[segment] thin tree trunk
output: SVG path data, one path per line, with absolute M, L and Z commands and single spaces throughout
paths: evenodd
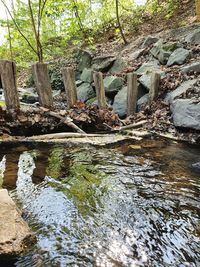
M 10 25 L 7 12 L 6 10 L 7 24 L 7 26 L 9 39 L 9 43 L 10 55 L 10 59 L 13 60 L 13 56 L 12 43 L 11 33 L 10 29 Z
M 36 25 L 33 13 L 31 2 L 31 0 L 28 0 L 29 11 L 30 13 L 32 25 L 35 37 L 36 45 L 37 49 L 37 53 L 39 62 L 43 62 L 43 57 L 41 49 L 41 46 L 38 33 L 36 27 Z M 38 22 L 39 24 L 39 21 Z
M 119 0 L 117 0 L 115 1 L 116 5 L 116 14 L 118 26 L 119 29 L 123 40 L 125 45 L 128 44 L 128 43 L 123 32 L 123 30 L 120 22 L 119 13 Z

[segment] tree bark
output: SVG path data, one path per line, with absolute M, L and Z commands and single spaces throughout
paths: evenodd
M 119 0 L 117 0 L 115 1 L 116 5 L 116 14 L 118 26 L 119 29 L 123 40 L 125 45 L 128 44 L 128 43 L 123 32 L 123 30 L 120 22 L 119 13 Z

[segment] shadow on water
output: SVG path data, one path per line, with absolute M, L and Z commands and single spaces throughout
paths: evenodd
M 117 266 L 128 267 L 146 266 L 165 267 L 171 266 L 178 267 L 192 266 L 200 267 L 200 175 L 192 170 L 191 165 L 200 160 L 200 149 L 197 147 L 169 142 L 148 140 L 139 145 L 127 144 L 112 148 L 95 148 L 90 146 L 76 147 L 42 145 L 10 147 L 2 146 L 0 151 L 0 186 L 9 189 L 12 197 L 19 207 L 23 209 L 23 216 L 38 237 L 38 243 L 28 255 L 21 256 L 16 262 L 6 266 L 15 266 L 20 267 L 31 266 L 35 267 L 42 266 L 85 266 L 113 267 Z

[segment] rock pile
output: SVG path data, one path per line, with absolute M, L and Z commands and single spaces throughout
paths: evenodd
M 138 76 L 139 87 L 138 104 L 138 112 L 148 103 L 148 94 L 150 87 L 150 82 L 151 73 L 155 71 L 160 73 L 162 78 L 166 80 L 175 70 L 182 78 L 182 84 L 175 83 L 174 88 L 167 88 L 164 101 L 169 104 L 173 120 L 175 126 L 200 130 L 200 89 L 199 85 L 200 63 L 200 26 L 194 26 L 196 27 L 173 30 L 172 32 L 161 37 L 155 36 L 148 36 L 137 48 L 124 56 L 122 52 L 119 56 L 104 56 L 93 58 L 92 54 L 86 51 L 82 51 L 78 67 L 79 77 L 78 95 L 79 99 L 91 103 L 96 103 L 95 92 L 92 75 L 92 71 L 99 71 L 103 72 L 105 76 L 104 81 L 106 94 L 108 102 L 114 110 L 122 118 L 126 116 L 126 106 L 127 90 L 126 81 L 124 78 L 128 67 L 132 63 L 138 66 L 134 69 Z M 182 99 L 186 94 L 190 91 L 188 98 Z M 144 57 L 144 51 L 146 54 Z

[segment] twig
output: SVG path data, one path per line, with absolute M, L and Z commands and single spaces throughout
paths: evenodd
M 56 113 L 51 111 L 46 112 L 47 115 L 54 117 L 62 121 L 63 124 L 65 124 L 69 127 L 75 130 L 76 132 L 85 134 L 85 132 L 72 122 L 72 119 L 68 117 L 63 118 L 63 117 Z

